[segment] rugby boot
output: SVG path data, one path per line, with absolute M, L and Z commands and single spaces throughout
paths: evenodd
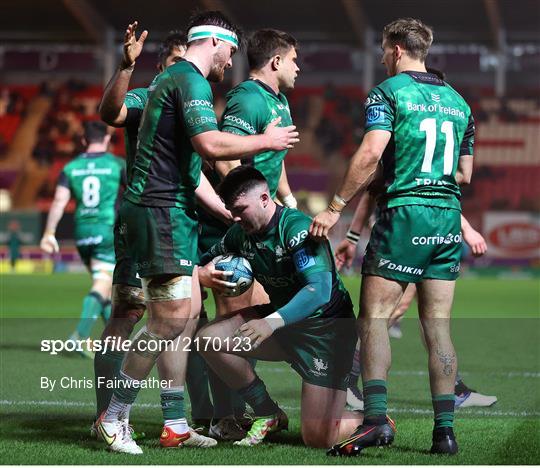
M 364 448 L 374 446 L 388 446 L 393 442 L 396 429 L 395 422 L 386 415 L 386 423 L 378 425 L 369 425 L 363 424 L 357 427 L 354 433 L 346 439 L 340 442 L 327 451 L 327 455 L 332 456 L 358 456 Z
M 121 419 L 127 427 L 127 429 L 130 433 L 133 440 L 135 441 L 143 439 L 147 436 L 144 432 L 139 432 L 135 431 L 133 427 L 127 419 Z M 94 421 L 90 428 L 90 438 L 100 438 L 97 427 L 100 421 L 102 420 L 104 413 L 102 413 L 98 419 Z
M 207 448 L 217 445 L 217 440 L 202 435 L 190 428 L 188 432 L 181 434 L 177 434 L 169 427 L 165 426 L 160 437 L 160 445 L 164 448 L 192 447 Z
M 284 411 L 278 408 L 278 412 L 274 415 L 259 417 L 255 416 L 251 428 L 243 439 L 235 442 L 234 445 L 248 447 L 257 445 L 263 442 L 267 435 L 273 433 L 288 429 L 288 418 Z
M 236 441 L 243 439 L 246 435 L 246 431 L 238 424 L 235 418 L 231 415 L 220 419 L 215 424 L 211 424 L 208 435 L 218 440 L 231 441 L 231 440 Z
M 432 454 L 441 454 L 454 455 L 458 453 L 458 447 L 456 439 L 452 428 L 445 427 L 439 428 L 433 430 L 432 446 L 430 452 Z
M 105 441 L 109 450 L 122 453 L 135 454 L 143 454 L 142 450 L 131 437 L 131 434 L 124 420 L 118 420 L 110 422 L 99 419 L 97 426 L 97 431 L 101 439 Z

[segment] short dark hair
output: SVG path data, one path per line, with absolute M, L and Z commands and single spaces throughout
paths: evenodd
M 166 60 L 169 56 L 173 52 L 175 48 L 179 48 L 187 45 L 187 37 L 183 31 L 178 30 L 174 30 L 169 32 L 165 39 L 160 43 L 158 53 L 158 60 L 161 65 L 165 64 Z
M 217 192 L 226 205 L 229 205 L 235 201 L 240 196 L 248 192 L 253 188 L 262 184 L 268 184 L 266 179 L 262 173 L 253 167 L 248 165 L 241 165 L 231 170 L 217 187 Z
M 235 33 L 238 39 L 239 49 L 242 46 L 243 32 L 241 28 L 237 26 L 225 15 L 221 11 L 213 10 L 212 11 L 194 12 L 190 18 L 187 29 L 188 33 L 191 28 L 204 25 L 209 25 L 221 27 Z
M 404 48 L 409 56 L 414 59 L 424 62 L 427 56 L 430 47 L 433 41 L 433 29 L 429 26 L 425 25 L 422 21 L 412 18 L 401 18 L 386 25 L 383 30 L 383 39 L 393 46 L 398 45 Z
M 247 53 L 249 68 L 252 70 L 257 70 L 261 68 L 274 56 L 289 50 L 291 48 L 296 48 L 298 44 L 297 40 L 293 36 L 286 32 L 273 29 L 261 29 L 253 33 L 248 40 Z
M 83 123 L 84 133 L 84 137 L 87 143 L 87 144 L 96 143 L 101 143 L 107 134 L 107 125 L 100 121 L 87 121 Z

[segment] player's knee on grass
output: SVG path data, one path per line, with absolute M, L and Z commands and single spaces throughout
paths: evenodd
M 302 424 L 301 433 L 304 444 L 308 447 L 313 448 L 330 448 L 336 441 L 337 431 L 332 428 L 323 427 L 319 425 L 314 426 L 306 424 Z

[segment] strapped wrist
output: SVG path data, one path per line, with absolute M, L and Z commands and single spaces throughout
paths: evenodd
M 346 240 L 352 244 L 355 245 L 357 244 L 360 238 L 360 233 L 353 231 L 349 229 L 347 232 L 346 236 Z
M 134 71 L 135 63 L 137 62 L 133 62 L 129 65 L 128 65 L 123 61 L 122 61 L 119 68 L 121 72 L 122 71 L 132 72 Z

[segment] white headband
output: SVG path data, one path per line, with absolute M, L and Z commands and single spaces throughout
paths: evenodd
M 227 29 L 218 26 L 210 25 L 202 25 L 193 27 L 188 31 L 188 37 L 187 42 L 189 43 L 196 40 L 214 37 L 218 39 L 228 43 L 238 49 L 238 40 L 237 35 L 233 32 Z

